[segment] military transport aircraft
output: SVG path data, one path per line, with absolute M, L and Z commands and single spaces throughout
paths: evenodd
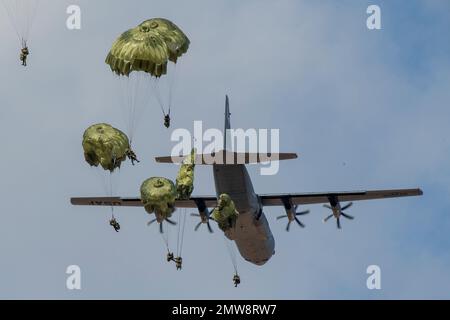
M 269 206 L 282 206 L 287 213 L 277 219 L 287 218 L 288 223 L 286 228 L 288 232 L 292 222 L 296 222 L 300 227 L 304 227 L 303 223 L 297 217 L 309 213 L 309 211 L 297 212 L 299 205 L 322 204 L 333 212 L 324 221 L 335 218 L 339 229 L 341 228 L 340 218 L 353 219 L 353 217 L 343 212 L 352 205 L 352 202 L 341 206 L 341 202 L 419 196 L 423 194 L 421 189 L 409 189 L 314 193 L 302 193 L 259 195 L 255 193 L 245 164 L 266 162 L 267 155 L 257 154 L 240 154 L 227 151 L 227 134 L 224 134 L 224 146 L 221 157 L 215 157 L 220 160 L 228 156 L 236 158 L 243 155 L 244 159 L 243 164 L 212 163 L 215 184 L 216 196 L 200 196 L 192 197 L 188 200 L 177 200 L 175 204 L 176 208 L 197 208 L 201 220 L 196 229 L 203 223 L 212 232 L 210 225 L 210 208 L 216 208 L 219 195 L 228 194 L 234 202 L 239 215 L 234 228 L 225 233 L 230 240 L 234 240 L 242 257 L 249 262 L 260 266 L 265 264 L 275 253 L 275 241 L 262 208 Z M 139 207 L 143 206 L 139 198 L 100 197 L 98 198 L 72 198 L 70 202 L 74 205 L 103 206 L 122 206 Z M 156 161 L 160 163 L 179 163 L 183 161 L 184 157 L 172 157 L 157 157 Z M 225 112 L 225 133 L 230 127 L 230 120 L 229 101 L 227 96 Z M 298 158 L 296 154 L 282 153 L 277 155 L 278 160 L 285 160 Z M 206 164 L 204 156 L 198 155 L 196 159 L 196 164 Z

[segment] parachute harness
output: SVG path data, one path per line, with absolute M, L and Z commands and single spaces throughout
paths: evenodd
M 112 217 L 110 221 L 110 225 L 113 227 L 116 232 L 119 232 L 120 228 L 120 224 L 118 222 L 115 218 L 113 211 L 113 207 L 111 207 L 112 211 Z
M 133 150 L 131 148 L 131 140 L 130 142 L 130 149 L 128 149 L 126 153 L 127 157 L 131 160 L 133 167 L 135 164 L 135 162 L 140 163 L 140 162 L 137 157 L 137 156 Z

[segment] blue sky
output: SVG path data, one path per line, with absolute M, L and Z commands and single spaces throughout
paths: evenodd
M 17 41 L 4 11 L 0 13 L 0 64 L 0 132 L 3 139 L 0 172 L 1 225 L 0 232 L 0 298 L 58 298 L 169 299 L 173 298 L 340 299 L 450 298 L 449 210 L 450 116 L 450 45 L 447 36 L 450 25 L 450 4 L 446 1 L 189 1 L 90 1 L 42 0 L 30 40 L 31 54 L 28 69 L 19 66 Z M 357 219 L 344 222 L 342 231 L 321 221 L 329 212 L 320 206 L 311 206 L 312 213 L 304 219 L 307 229 L 293 228 L 289 234 L 284 232 L 285 224 L 274 220 L 283 210 L 274 207 L 265 211 L 276 240 L 276 255 L 262 268 L 238 260 L 243 284 L 236 290 L 231 283 L 233 269 L 220 233 L 191 232 L 197 221 L 188 219 L 184 251 L 185 268 L 178 273 L 164 261 L 165 249 L 156 229 L 144 226 L 149 219 L 142 209 L 121 209 L 117 212 L 123 230 L 116 235 L 107 223 L 108 209 L 72 207 L 68 202 L 71 196 L 95 196 L 105 194 L 99 175 L 84 162 L 81 145 L 82 132 L 92 123 L 107 122 L 121 128 L 126 125 L 118 104 L 117 81 L 103 61 L 114 39 L 123 31 L 151 17 L 165 17 L 177 23 L 191 39 L 191 48 L 179 65 L 172 127 L 191 129 L 195 119 L 212 128 L 222 128 L 224 96 L 230 94 L 233 127 L 241 128 L 280 128 L 281 151 L 299 153 L 299 159 L 282 163 L 277 176 L 260 176 L 257 165 L 248 167 L 257 193 L 265 193 L 422 187 L 424 197 L 356 203 L 349 212 Z M 116 182 L 119 195 L 136 196 L 142 181 L 153 175 L 175 178 L 177 167 L 154 164 L 153 157 L 171 152 L 170 132 L 162 127 L 160 111 L 154 99 L 144 112 L 135 136 L 135 148 L 143 161 L 138 167 L 125 166 Z M 196 172 L 195 194 L 215 194 L 210 167 L 200 167 Z M 82 291 L 67 291 L 65 269 L 74 263 L 82 269 Z M 382 268 L 382 290 L 372 292 L 366 288 L 366 267 L 375 264 Z M 366 7 L 377 3 L 382 9 L 382 30 L 371 31 L 366 28 Z M 82 30 L 66 30 L 66 7 L 77 3 L 82 9 Z

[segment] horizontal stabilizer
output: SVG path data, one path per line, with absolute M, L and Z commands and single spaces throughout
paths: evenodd
M 285 160 L 289 160 L 298 158 L 297 154 L 293 153 L 244 153 L 228 152 L 220 151 L 220 152 L 209 154 L 202 154 L 196 155 L 195 164 L 200 165 L 207 165 L 224 164 L 228 165 L 243 164 L 251 164 L 264 163 Z M 182 163 L 187 156 L 169 156 L 165 157 L 155 157 L 156 162 L 161 163 L 173 163 L 177 164 Z

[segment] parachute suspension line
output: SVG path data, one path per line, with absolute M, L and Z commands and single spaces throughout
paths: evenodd
M 137 100 L 139 89 L 141 79 L 139 73 L 134 73 L 128 77 L 126 85 L 126 100 L 125 108 L 128 109 L 126 113 L 127 113 L 127 132 L 130 140 L 130 144 L 132 143 L 134 136 L 135 131 L 137 124 L 136 110 L 138 106 L 138 102 Z M 136 78 L 129 78 L 134 77 Z
M 122 94 L 119 95 L 121 99 L 120 104 L 122 114 L 126 127 L 126 133 L 130 141 L 130 145 L 133 144 L 135 133 L 139 123 L 143 109 L 143 103 L 139 100 L 142 94 L 142 90 L 145 94 L 146 88 L 142 89 L 143 75 L 139 72 L 134 72 L 127 76 L 120 76 L 117 82 L 118 86 L 117 91 Z
M 114 182 L 115 178 L 115 174 L 114 172 L 110 172 L 109 177 L 110 175 L 109 184 L 109 196 L 111 197 L 113 196 L 115 192 L 114 188 L 116 183 Z M 118 170 L 117 168 L 116 170 Z
M 40 0 L 1 0 L 17 36 L 22 46 L 26 45 L 28 39 L 30 34 L 30 31 L 34 21 L 39 3 Z
M 170 245 L 169 247 L 170 232 L 170 228 L 168 222 L 167 225 L 165 236 L 165 240 L 168 253 L 169 252 L 171 251 L 169 249 Z
M 132 92 L 132 99 L 130 107 L 131 107 L 130 112 L 129 124 L 130 128 L 129 138 L 131 143 L 134 137 L 134 133 L 136 121 L 135 117 L 136 113 L 137 103 L 137 94 L 138 92 L 140 79 L 139 74 L 136 74 L 136 82 Z
M 159 89 L 159 78 L 155 77 L 151 77 L 150 82 L 151 80 L 151 87 L 154 95 L 164 116 L 166 116 L 166 111 L 165 113 L 164 105 Z
M 179 215 L 178 216 L 178 228 L 177 247 L 177 256 L 180 257 L 182 256 L 183 245 L 184 241 L 184 237 L 186 222 L 186 208 L 182 209 Z
M 137 90 L 136 89 L 136 79 L 129 78 L 128 81 L 126 91 L 127 96 L 128 100 L 126 106 L 125 104 L 127 116 L 127 125 L 128 135 L 131 141 L 134 137 L 132 121 L 132 111 L 134 107 L 135 103 L 136 96 L 135 94 Z M 132 77 L 136 76 L 138 75 L 133 74 Z
M 173 101 L 173 94 L 175 86 L 177 75 L 176 77 L 177 69 L 177 64 L 173 64 L 174 68 L 173 72 L 168 72 L 167 79 L 167 87 L 168 92 L 167 101 L 162 97 L 161 90 L 162 90 L 160 84 L 161 79 L 157 77 L 151 77 L 150 82 L 151 80 L 152 89 L 153 93 L 162 112 L 164 116 L 171 114 L 172 105 Z
M 129 90 L 131 79 L 128 77 L 124 76 L 120 76 L 117 80 L 117 86 L 116 90 L 120 93 L 120 109 L 122 113 L 122 118 L 125 119 L 126 131 L 126 133 L 129 138 L 130 130 L 129 114 L 128 110 L 130 103 L 131 97 L 131 93 L 130 95 Z
M 188 210 L 184 208 L 182 211 L 183 213 L 183 219 L 182 224 L 183 222 L 182 231 L 180 247 L 180 256 L 182 255 L 184 240 L 185 229 L 186 223 L 186 210 Z
M 236 257 L 236 249 L 234 245 L 231 240 L 227 239 L 225 235 L 224 237 L 225 245 L 226 245 L 230 258 L 234 268 L 235 274 L 238 274 L 237 260 Z
M 111 198 L 112 197 L 113 191 L 113 180 L 112 182 L 113 176 L 112 178 L 113 172 L 109 172 L 108 178 L 109 176 L 108 194 Z M 110 206 L 111 214 L 113 220 L 115 219 L 114 212 L 114 206 Z
M 174 63 L 174 70 L 169 75 L 169 80 L 168 107 L 168 113 L 170 116 L 171 112 L 173 99 L 173 95 L 175 87 L 177 69 L 177 65 L 178 64 Z
M 112 178 L 113 173 L 111 171 L 109 174 L 109 196 L 112 197 L 113 193 L 113 181 L 112 183 L 113 176 Z M 114 219 L 114 206 L 109 207 L 111 208 L 112 219 Z
M 124 100 L 122 106 L 124 114 L 124 117 L 126 121 L 126 128 L 128 137 L 130 138 L 131 132 L 131 112 L 130 112 L 133 100 L 132 94 L 130 90 L 131 90 L 132 85 L 132 80 L 129 76 L 126 78 L 124 78 L 125 84 L 123 94 Z
M 161 233 L 161 237 L 165 245 L 168 252 L 170 252 L 169 245 L 169 228 L 170 230 L 169 224 L 165 224 L 164 226 L 168 228 L 164 228 L 165 231 L 162 235 Z M 163 222 L 160 223 L 164 223 L 164 220 Z
M 12 13 L 11 8 L 8 7 L 7 0 L 1 0 L 3 6 L 7 14 L 13 28 L 16 34 L 19 39 L 21 38 L 20 33 L 18 30 L 14 17 Z
M 95 167 L 90 167 L 92 176 L 93 175 L 97 177 L 95 178 L 100 181 L 100 183 L 103 188 L 103 192 L 108 196 L 112 195 L 111 194 L 111 192 L 110 173 L 106 171 L 101 170 L 97 170 L 99 169 Z
M 2 0 L 2 3 L 8 16 L 14 30 L 17 36 L 22 43 L 22 37 L 20 27 L 19 28 L 20 23 L 18 20 L 17 12 L 17 2 L 13 1 L 14 5 L 15 4 L 14 8 L 11 4 L 10 5 L 8 0 Z
M 178 215 L 177 224 L 178 228 L 177 229 L 177 244 L 176 253 L 178 257 L 179 255 L 179 250 L 180 252 L 179 248 L 180 244 L 181 222 L 180 224 L 181 220 L 181 211 Z
M 105 181 L 106 188 L 106 192 L 109 197 L 112 197 L 116 195 L 119 187 L 120 179 L 120 168 L 116 168 L 113 172 L 107 172 L 107 176 L 106 177 L 107 181 Z M 114 206 L 111 206 L 111 211 L 113 214 L 114 210 Z
M 27 0 L 31 2 L 30 7 L 29 5 L 29 10 L 26 15 L 26 27 L 24 31 L 23 38 L 24 36 L 24 43 L 26 44 L 30 34 L 30 32 L 34 22 L 37 10 L 39 4 L 39 0 Z
M 106 193 L 107 193 L 108 190 L 107 185 L 107 176 L 106 176 L 104 171 L 97 170 L 99 169 L 97 168 L 92 166 L 90 167 L 91 173 L 92 175 L 96 176 L 96 179 L 100 181 L 101 185 L 103 188 L 103 192 Z

